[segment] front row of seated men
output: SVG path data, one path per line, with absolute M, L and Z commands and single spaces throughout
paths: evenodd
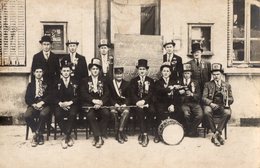
M 114 69 L 114 80 L 109 80 L 101 75 L 102 68 L 100 59 L 93 58 L 89 66 L 90 76 L 86 77 L 79 83 L 71 77 L 71 67 L 66 64 L 62 65 L 60 79 L 56 81 L 54 86 L 48 86 L 42 77 L 44 73 L 41 66 L 33 68 L 35 80 L 28 84 L 25 98 L 28 106 L 25 116 L 25 120 L 33 132 L 33 136 L 31 145 L 34 147 L 44 143 L 43 132 L 44 124 L 53 108 L 59 126 L 64 135 L 61 144 L 64 149 L 73 146 L 73 141 L 71 134 L 76 115 L 82 106 L 92 130 L 94 137 L 92 144 L 97 148 L 101 148 L 107 135 L 106 131 L 111 114 L 115 121 L 116 140 L 122 144 L 128 140 L 124 130 L 126 124 L 128 119 L 131 105 L 133 113 L 137 116 L 140 129 L 140 134 L 138 137 L 138 141 L 141 146 L 145 147 L 149 144 L 148 131 L 154 121 L 157 128 L 163 120 L 169 117 L 178 120 L 184 115 L 185 122 L 183 123 L 186 135 L 192 137 L 198 137 L 197 128 L 202 121 L 204 115 L 209 126 L 213 133 L 211 140 L 214 145 L 219 146 L 225 144 L 221 133 L 231 114 L 229 106 L 233 103 L 231 87 L 229 84 L 220 79 L 223 72 L 221 64 L 216 63 L 212 65 L 212 74 L 213 80 L 205 84 L 202 96 L 200 88 L 196 80 L 191 79 L 192 69 L 190 64 L 183 64 L 183 76 L 181 80 L 173 80 L 171 77 L 171 64 L 167 62 L 163 63 L 160 68 L 161 78 L 155 82 L 147 74 L 149 68 L 147 60 L 143 59 L 138 60 L 137 69 L 138 76 L 133 78 L 129 83 L 123 79 L 124 68 L 120 67 Z M 213 114 L 220 114 L 221 119 L 217 129 L 213 119 Z M 155 144 L 160 141 L 158 133 L 156 133 L 154 139 Z M 35 115 L 39 118 L 38 123 L 34 119 Z M 151 120 L 156 116 L 157 120 Z M 65 123 L 63 117 L 67 118 Z

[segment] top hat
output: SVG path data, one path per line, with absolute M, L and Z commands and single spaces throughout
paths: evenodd
M 211 72 L 220 71 L 222 74 L 224 71 L 222 67 L 222 64 L 218 63 L 213 63 L 212 65 Z
M 42 36 L 41 40 L 38 42 L 42 43 L 44 42 L 48 42 L 52 43 L 53 42 L 51 37 L 46 35 L 45 35 L 43 36 Z
M 174 46 L 177 44 L 172 40 L 168 41 L 164 41 L 166 42 L 163 44 L 164 49 L 166 46 L 166 45 L 171 44 Z
M 64 59 L 66 60 L 62 60 L 60 64 L 61 65 L 60 68 L 61 69 L 64 67 L 69 67 L 71 70 L 73 63 L 72 62 L 68 62 L 68 60 Z
M 114 74 L 122 74 L 124 72 L 124 68 L 122 67 L 115 67 L 114 70 Z
M 193 71 L 191 65 L 192 64 L 186 63 L 184 64 L 183 65 L 183 72 L 188 72 L 186 71 L 192 72 Z
M 42 72 L 44 70 L 43 67 L 44 66 L 38 63 L 36 63 L 32 68 L 32 72 L 33 72 L 38 69 L 42 69 Z
M 75 40 L 69 40 L 66 42 L 66 46 L 68 46 L 70 44 L 74 44 L 79 45 L 79 42 Z
M 95 65 L 96 66 L 100 69 L 102 69 L 102 64 L 100 59 L 96 58 L 92 58 L 91 63 L 90 63 L 88 68 L 90 69 Z
M 149 68 L 148 64 L 147 66 L 148 62 L 146 59 L 139 59 L 138 61 L 138 65 L 137 63 L 136 68 L 143 67 L 145 67 L 146 69 L 150 69 Z
M 192 45 L 192 49 L 191 53 L 193 53 L 199 50 L 201 50 L 202 53 L 203 51 L 203 50 L 200 45 L 200 43 L 193 43 Z
M 171 63 L 169 62 L 165 62 L 161 65 L 160 70 L 161 72 L 163 68 L 166 67 L 167 67 L 171 69 Z
M 110 48 L 110 44 L 108 44 L 108 40 L 106 39 L 101 39 L 99 44 L 98 47 L 100 48 L 102 46 L 106 46 Z

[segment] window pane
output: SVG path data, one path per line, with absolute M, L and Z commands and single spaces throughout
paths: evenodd
M 260 44 L 260 40 L 251 40 L 250 45 L 250 61 L 260 61 L 260 46 L 259 48 Z
M 244 41 L 242 40 L 234 40 L 233 43 L 233 48 L 234 56 L 233 60 L 236 61 L 244 61 L 245 52 L 243 51 L 245 51 L 244 48 Z
M 245 19 L 244 21 L 245 17 L 245 4 L 244 0 L 234 0 L 233 5 L 233 37 L 236 38 L 243 38 L 244 36 L 244 31 Z
M 251 31 L 251 38 L 254 37 L 260 37 L 260 9 L 259 7 L 255 5 L 251 5 L 251 23 L 250 21 L 251 25 L 250 29 Z

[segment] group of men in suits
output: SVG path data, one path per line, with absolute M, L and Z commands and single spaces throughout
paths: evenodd
M 147 76 L 149 68 L 147 59 L 139 59 L 136 66 L 137 74 L 130 82 L 123 80 L 124 68 L 120 67 L 111 68 L 112 57 L 108 55 L 109 45 L 106 40 L 101 40 L 99 45 L 100 51 L 100 58 L 93 58 L 88 67 L 85 58 L 77 53 L 78 41 L 69 41 L 66 43 L 69 53 L 60 60 L 51 50 L 52 39 L 48 36 L 43 36 L 39 42 L 42 46 L 42 51 L 34 55 L 32 65 L 32 74 L 31 81 L 28 85 L 25 98 L 28 105 L 27 111 L 25 113 L 25 120 L 32 130 L 33 136 L 31 143 L 33 147 L 44 143 L 43 132 L 44 125 L 53 112 L 64 137 L 61 142 L 62 148 L 72 147 L 74 143 L 71 133 L 77 113 L 81 114 L 86 116 L 94 135 L 92 144 L 97 148 L 101 148 L 107 135 L 107 126 L 111 116 L 113 117 L 115 123 L 116 139 L 120 144 L 129 141 L 123 129 L 127 123 L 130 111 L 133 111 L 138 120 L 140 131 L 138 141 L 141 146 L 146 147 L 149 142 L 148 131 L 152 124 L 154 116 L 156 116 L 156 126 L 160 125 L 161 121 L 169 117 L 174 118 L 184 125 L 187 136 L 195 137 L 198 136 L 197 127 L 201 122 L 204 115 L 209 126 L 214 134 L 211 140 L 216 146 L 224 145 L 224 141 L 221 136 L 222 129 L 230 117 L 230 108 L 225 108 L 226 104 L 230 105 L 233 101 L 231 89 L 229 84 L 221 80 L 221 75 L 223 72 L 221 64 L 211 64 L 201 58 L 202 48 L 197 44 L 192 44 L 192 52 L 194 59 L 185 64 L 182 63 L 182 58 L 174 53 L 175 42 L 171 41 L 164 44 L 166 53 L 163 57 L 163 63 L 160 68 L 161 78 L 156 81 Z M 216 127 L 213 121 L 213 113 L 216 112 L 221 115 L 221 123 Z M 153 142 L 157 143 L 161 140 L 156 132 Z M 109 75 L 114 70 L 114 76 Z M 62 118 L 67 117 L 66 123 Z M 35 117 L 39 117 L 36 123 Z M 210 81 L 212 74 L 213 80 Z

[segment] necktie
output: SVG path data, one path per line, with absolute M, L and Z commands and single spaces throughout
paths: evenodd
M 38 80 L 38 87 L 39 85 L 38 96 L 41 97 L 43 96 L 42 81 L 41 80 Z
M 45 57 L 47 61 L 48 60 L 49 54 L 47 53 L 45 53 Z
M 65 87 L 68 88 L 68 80 L 69 79 L 65 78 Z
M 197 66 L 199 66 L 199 61 L 200 60 L 196 59 Z
M 168 62 L 171 62 L 171 54 L 168 54 Z

